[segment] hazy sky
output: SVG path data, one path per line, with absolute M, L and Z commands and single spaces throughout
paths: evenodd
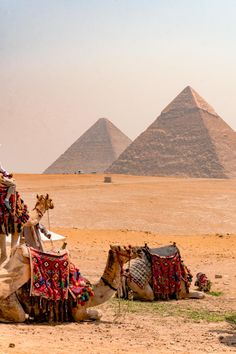
M 236 0 L 26 0 L 0 0 L 0 144 L 0 160 L 8 170 L 19 172 L 41 172 L 102 116 L 109 119 L 133 140 L 152 123 L 164 108 L 185 86 L 190 85 L 201 95 L 232 128 L 236 131 Z

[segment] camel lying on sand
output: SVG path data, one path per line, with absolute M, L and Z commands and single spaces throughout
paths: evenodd
M 0 262 L 0 266 L 7 258 L 6 236 L 8 232 L 5 230 L 9 230 L 12 235 L 11 244 L 11 249 L 13 249 L 16 245 L 20 236 L 25 233 L 25 238 L 31 238 L 31 240 L 35 242 L 35 247 L 40 248 L 41 245 L 36 243 L 39 242 L 40 244 L 40 239 L 34 240 L 35 231 L 34 228 L 40 221 L 47 210 L 55 208 L 54 207 L 53 203 L 48 194 L 44 195 L 37 195 L 37 200 L 34 208 L 27 217 L 23 218 L 19 215 L 17 213 L 25 213 L 25 205 L 23 201 L 19 198 L 17 202 L 23 205 L 17 205 L 16 209 L 16 215 L 11 215 L 11 213 L 7 219 L 8 225 L 0 225 L 0 230 L 3 232 L 0 232 L 0 247 L 1 253 Z M 32 247 L 34 246 L 31 241 L 30 243 Z M 15 224 L 17 219 L 17 225 Z
M 5 267 L 5 275 L 0 273 L 0 322 L 23 322 L 31 315 L 32 303 L 28 284 L 31 275 L 30 262 L 27 252 L 28 248 L 24 245 L 15 248 L 14 253 Z M 120 284 L 122 268 L 125 263 L 138 256 L 140 251 L 138 247 L 130 247 L 110 246 L 106 266 L 102 276 L 97 284 L 93 285 L 93 290 L 94 296 L 89 297 L 88 301 L 83 304 L 79 304 L 71 297 L 70 292 L 67 304 L 67 311 L 68 319 L 73 321 L 96 320 L 100 319 L 101 315 L 98 311 L 89 308 L 102 304 L 112 297 L 115 293 Z M 44 315 L 43 311 L 47 311 L 46 309 L 36 310 L 34 316 L 34 321 L 38 321 Z M 58 307 L 59 314 L 59 318 L 63 318 L 63 314 L 59 312 L 64 310 Z
M 140 258 L 134 260 L 130 263 L 130 267 L 123 273 L 121 280 L 121 284 L 117 292 L 117 297 L 122 298 L 136 300 L 150 301 L 162 299 L 163 300 L 167 300 L 172 298 L 179 299 L 191 298 L 200 299 L 204 298 L 204 294 L 198 291 L 190 292 L 189 289 L 192 278 L 192 276 L 188 269 L 182 262 L 179 251 L 175 244 L 155 249 L 149 249 L 146 244 L 145 247 L 140 247 L 141 251 Z M 156 276 L 152 275 L 154 271 L 152 257 L 156 257 L 157 267 Z M 161 271 L 166 272 L 165 275 Z

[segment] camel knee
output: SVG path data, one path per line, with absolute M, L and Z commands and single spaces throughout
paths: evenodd
M 89 309 L 87 310 L 88 318 L 88 319 L 93 321 L 98 320 L 100 320 L 102 316 L 102 313 L 97 310 L 93 309 Z
M 145 294 L 147 300 L 149 301 L 153 301 L 154 299 L 154 295 L 153 291 L 150 291 Z
M 195 292 L 191 292 L 188 294 L 188 298 L 195 299 L 201 299 L 205 298 L 205 294 L 201 292 L 197 291 L 193 291 Z
M 15 294 L 11 295 L 5 299 L 1 300 L 0 307 L 0 320 L 1 322 L 12 323 L 20 323 L 25 322 L 26 318 L 26 315 L 24 311 Z

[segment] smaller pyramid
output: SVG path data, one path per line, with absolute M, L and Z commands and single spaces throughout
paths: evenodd
M 93 125 L 78 139 L 54 162 L 43 172 L 46 174 L 73 173 L 81 172 L 86 173 L 104 172 L 119 156 L 127 147 L 131 142 L 131 140 L 106 118 L 101 118 Z

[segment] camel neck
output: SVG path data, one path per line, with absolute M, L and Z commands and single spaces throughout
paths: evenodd
M 35 207 L 30 213 L 30 215 L 29 219 L 25 225 L 26 226 L 34 226 L 38 224 L 42 218 L 45 212 L 45 210 L 44 209 L 39 207 Z
M 104 303 L 112 297 L 118 287 L 120 283 L 122 267 L 122 263 L 119 261 L 119 257 L 116 253 L 111 250 L 109 252 L 107 261 L 105 269 L 102 276 L 99 281 L 95 286 L 94 284 L 94 297 L 91 297 L 91 298 L 88 305 L 92 307 Z
M 109 288 L 115 291 L 118 287 L 120 283 L 121 274 L 122 270 L 122 265 L 117 254 L 111 250 L 110 249 L 108 256 L 107 262 L 102 276 L 100 280 L 101 281 L 107 286 L 111 287 Z

